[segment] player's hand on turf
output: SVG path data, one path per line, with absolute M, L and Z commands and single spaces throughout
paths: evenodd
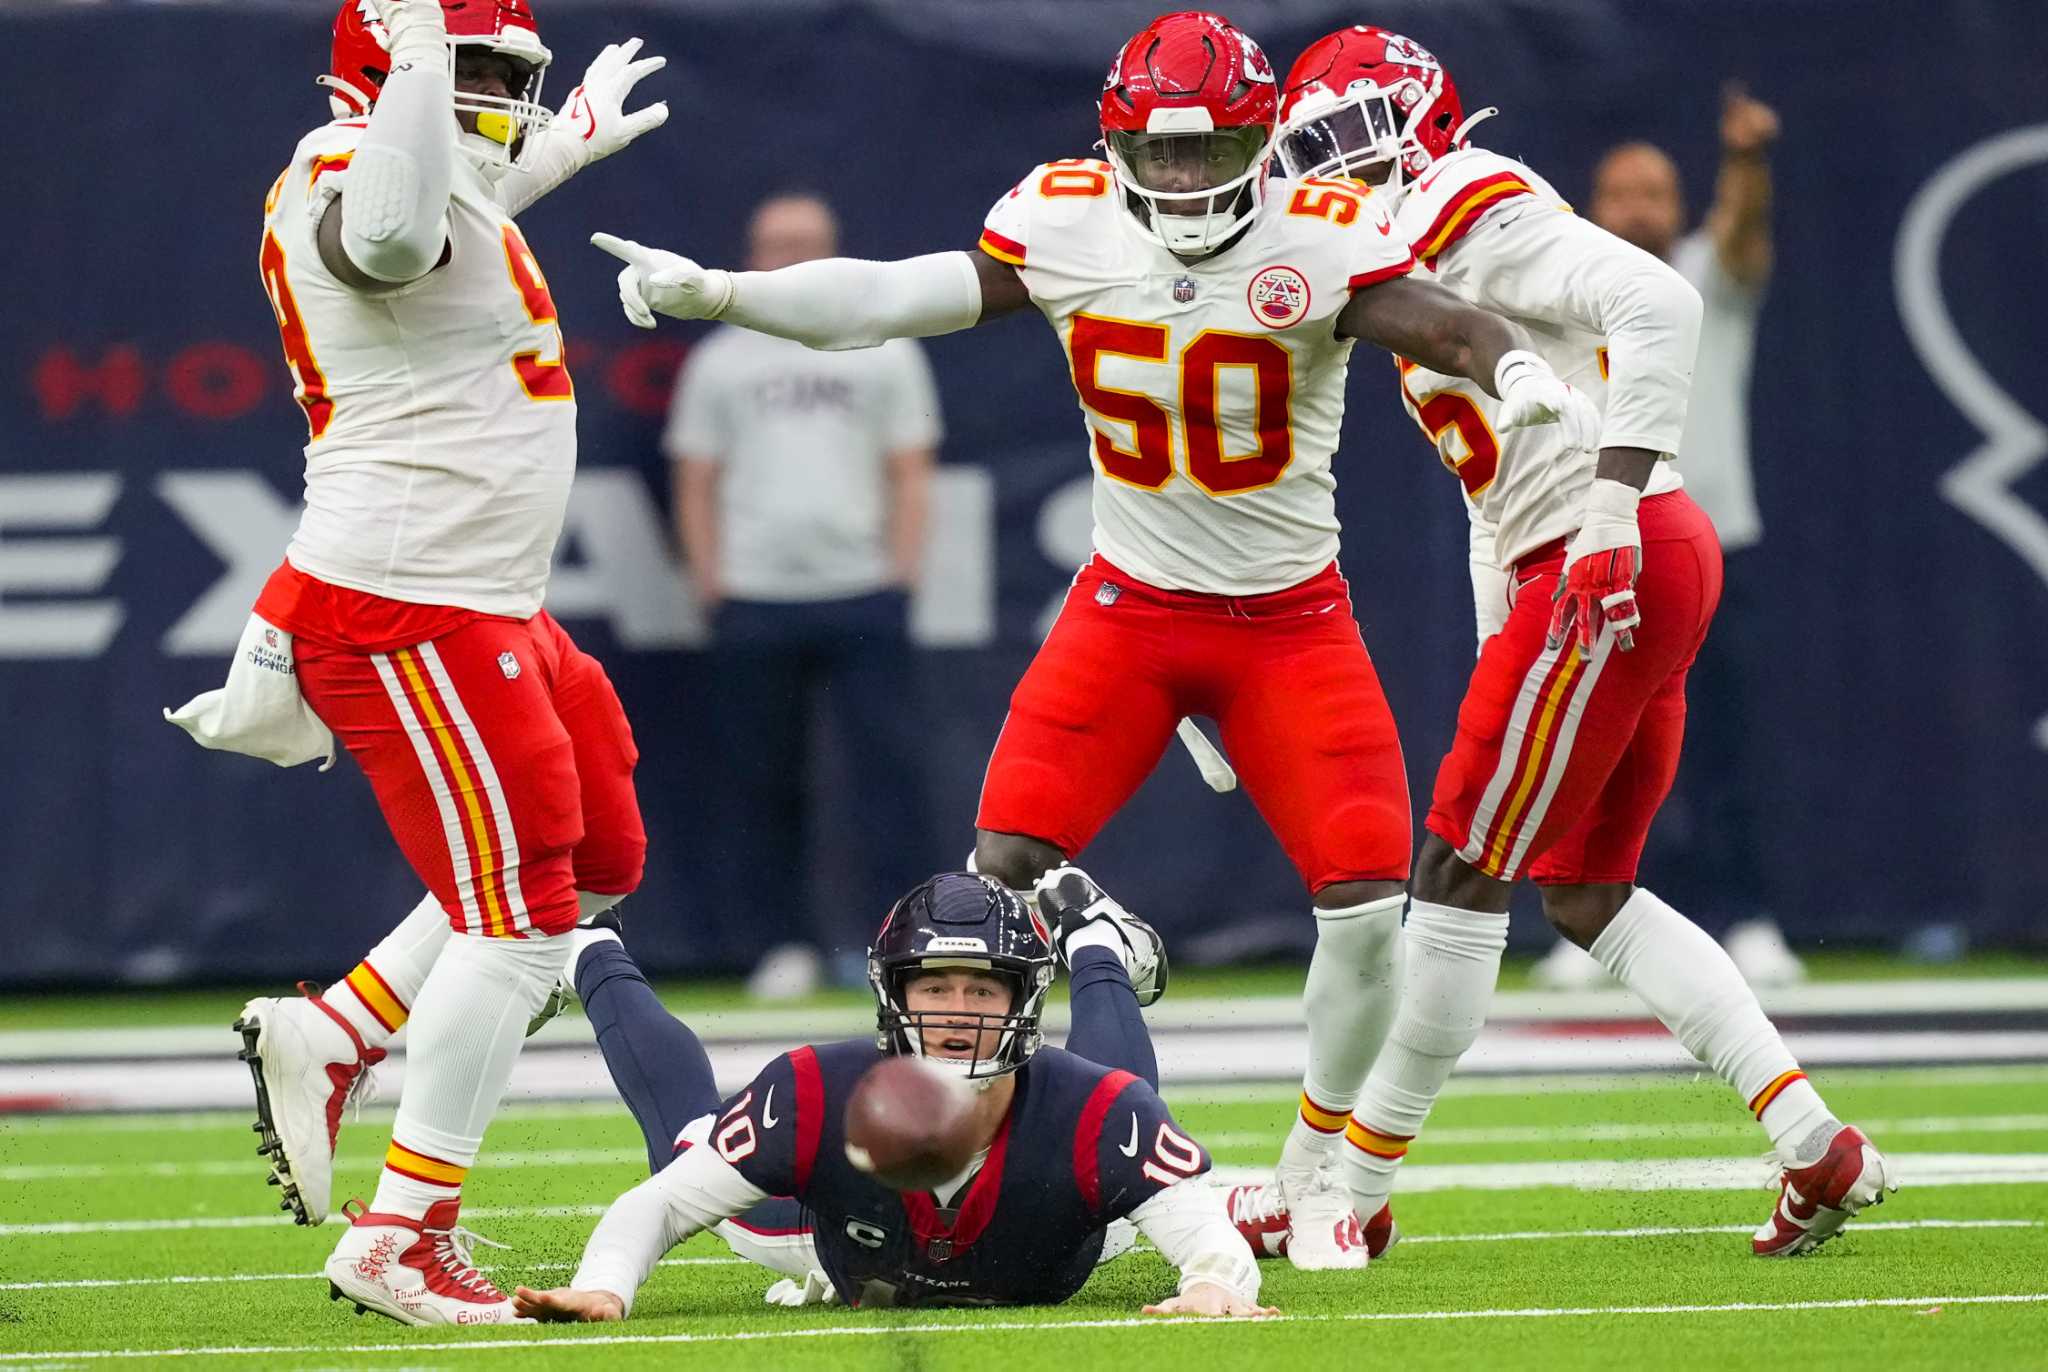
M 1155 1316 L 1258 1317 L 1277 1316 L 1278 1308 L 1263 1306 L 1213 1282 L 1201 1282 L 1190 1286 L 1186 1291 L 1159 1303 L 1144 1306 L 1142 1313 Z
M 514 1291 L 515 1312 L 522 1318 L 551 1322 L 609 1322 L 623 1320 L 625 1316 L 624 1302 L 612 1292 L 562 1287 L 539 1291 L 519 1285 Z
M 658 56 L 634 60 L 643 42 L 636 36 L 623 43 L 607 45 L 587 68 L 581 84 L 569 93 L 556 120 L 584 140 L 593 162 L 608 157 L 666 121 L 670 112 L 665 101 L 658 101 L 628 114 L 623 104 L 639 80 L 665 67 L 666 58 Z
M 1641 543 L 1636 511 L 1641 492 L 1626 483 L 1605 478 L 1594 479 L 1580 527 L 1567 546 L 1564 569 L 1556 593 L 1547 646 L 1555 650 L 1575 633 L 1581 653 L 1592 654 L 1602 624 L 1614 629 L 1621 651 L 1633 650 L 1633 629 L 1642 623 L 1634 588 L 1641 561 Z
M 734 286 L 730 272 L 702 267 L 691 259 L 601 232 L 591 235 L 592 244 L 628 264 L 619 276 L 619 294 L 625 314 L 637 327 L 653 329 L 655 313 L 686 320 L 719 318 L 731 301 Z
M 1586 396 L 1560 379 L 1543 359 L 1525 350 L 1515 350 L 1502 357 L 1495 372 L 1495 387 L 1500 399 L 1498 423 L 1503 430 L 1556 423 L 1569 447 L 1590 451 L 1597 445 L 1603 420 L 1598 407 Z

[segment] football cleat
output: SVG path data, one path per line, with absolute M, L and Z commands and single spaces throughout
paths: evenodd
M 568 1004 L 577 999 L 574 984 L 575 960 L 573 954 L 570 962 L 549 992 L 539 1010 L 530 1018 L 525 1034 L 530 1037 L 559 1014 Z M 622 938 L 622 920 L 615 905 L 578 921 L 576 928 L 584 929 L 599 928 L 608 929 Z
M 1859 1129 L 1844 1125 L 1834 1136 L 1821 1158 L 1808 1166 L 1784 1169 L 1779 1179 L 1780 1197 L 1771 1215 L 1753 1236 L 1752 1251 L 1760 1257 L 1790 1257 L 1809 1253 L 1838 1235 L 1848 1219 L 1869 1205 L 1882 1203 L 1887 1192 L 1897 1191 L 1886 1161 Z
M 248 1002 L 233 1026 L 244 1042 L 238 1057 L 249 1065 L 254 1085 L 257 1118 L 253 1128 L 260 1138 L 258 1153 L 271 1159 L 270 1183 L 280 1187 L 280 1204 L 301 1226 L 323 1224 L 329 1213 L 334 1153 L 343 1110 L 365 1099 L 373 1086 L 369 1068 L 384 1059 L 385 1050 L 367 1048 L 353 1027 L 321 1000 L 312 985 L 301 983 L 302 998 L 259 997 Z
M 1388 1203 L 1370 1221 L 1362 1226 L 1334 1187 L 1320 1183 L 1305 1200 L 1300 1234 L 1280 1186 L 1276 1182 L 1234 1186 L 1227 1195 L 1226 1206 L 1232 1222 L 1258 1259 L 1286 1258 L 1304 1270 L 1357 1269 L 1383 1256 L 1398 1241 L 1399 1233 Z
M 505 1248 L 457 1225 L 460 1199 L 452 1197 L 432 1205 L 423 1219 L 369 1212 L 354 1200 L 350 1227 L 327 1260 L 324 1271 L 330 1283 L 330 1299 L 351 1301 L 358 1314 L 374 1312 L 409 1326 L 531 1323 L 518 1317 L 513 1304 L 475 1265 L 468 1249 L 472 1241 Z
M 1055 930 L 1054 941 L 1062 966 L 1068 966 L 1067 940 L 1080 929 L 1104 920 L 1117 932 L 1124 950 L 1124 962 L 1140 1007 L 1151 1006 L 1165 993 L 1169 967 L 1162 937 L 1149 924 L 1130 913 L 1079 868 L 1067 866 L 1045 873 L 1036 885 L 1037 908 Z

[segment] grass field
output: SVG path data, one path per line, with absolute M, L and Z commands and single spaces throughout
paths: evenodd
M 1063 1308 L 932 1312 L 767 1309 L 760 1302 L 770 1277 L 702 1237 L 670 1256 L 626 1325 L 463 1332 L 405 1330 L 330 1302 L 315 1272 L 334 1235 L 285 1226 L 273 1212 L 246 1121 L 237 1115 L 47 1118 L 0 1124 L 0 1365 L 93 1366 L 112 1359 L 289 1368 L 553 1366 L 600 1355 L 609 1368 L 1121 1368 L 1146 1357 L 1255 1369 L 1341 1358 L 1393 1367 L 1633 1365 L 1988 1368 L 2048 1366 L 2048 1183 L 1987 1176 L 2048 1177 L 2048 1067 L 1834 1072 L 1823 1083 L 1839 1113 L 1862 1121 L 1900 1165 L 1907 1187 L 1813 1258 L 1769 1264 L 1748 1256 L 1747 1233 L 1769 1210 L 1761 1135 L 1718 1083 L 1681 1078 L 1574 1078 L 1455 1083 L 1409 1165 L 1414 1188 L 1396 1203 L 1406 1239 L 1366 1273 L 1305 1274 L 1267 1263 L 1265 1296 L 1284 1320 L 1226 1325 L 1141 1320 L 1137 1307 L 1171 1289 L 1168 1268 L 1143 1251 L 1107 1266 Z M 644 1173 L 638 1134 L 622 1109 L 583 1106 L 511 1111 L 495 1125 L 468 1197 L 466 1219 L 511 1250 L 479 1250 L 501 1284 L 564 1282 L 598 1208 Z M 1289 1092 L 1271 1087 L 1171 1091 L 1182 1120 L 1229 1166 L 1269 1164 L 1289 1111 Z M 337 1195 L 370 1190 L 389 1117 L 373 1114 L 345 1128 Z M 1756 1189 L 1687 1189 L 1753 1180 Z

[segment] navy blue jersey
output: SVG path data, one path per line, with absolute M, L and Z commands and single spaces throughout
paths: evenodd
M 749 1181 L 772 1195 L 796 1198 L 809 1219 L 820 1260 L 842 1298 L 854 1305 L 971 1305 L 1055 1303 L 1070 1297 L 1088 1279 L 1101 1250 L 1105 1227 L 1168 1186 L 1208 1171 L 1210 1157 L 1177 1127 L 1163 1101 L 1143 1080 L 1052 1048 L 1042 1049 L 1016 1073 L 1016 1094 L 981 1170 L 949 1209 L 928 1193 L 897 1193 L 854 1167 L 845 1155 L 845 1106 L 861 1076 L 883 1056 L 870 1039 L 801 1048 L 771 1063 L 749 1086 L 722 1106 L 710 1142 Z

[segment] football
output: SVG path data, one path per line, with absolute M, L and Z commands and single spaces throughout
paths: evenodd
M 973 1123 L 973 1093 L 963 1080 L 913 1057 L 890 1057 L 876 1064 L 860 1079 L 847 1105 L 845 1122 L 846 1156 L 857 1168 L 898 1191 L 927 1191 L 964 1171 L 976 1151 Z

